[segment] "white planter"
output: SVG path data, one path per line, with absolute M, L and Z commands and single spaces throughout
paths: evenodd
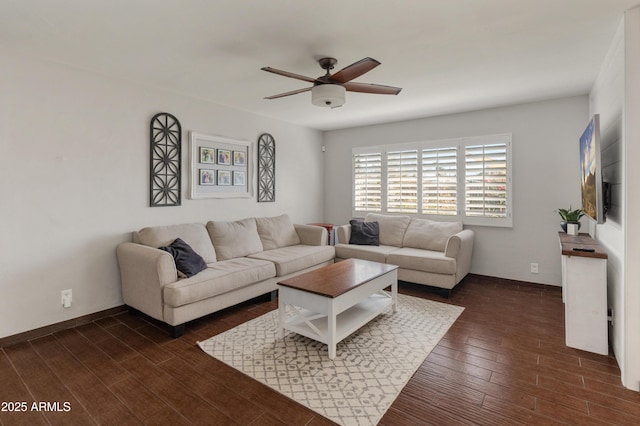
M 578 224 L 572 223 L 567 223 L 567 234 L 572 235 L 578 235 Z

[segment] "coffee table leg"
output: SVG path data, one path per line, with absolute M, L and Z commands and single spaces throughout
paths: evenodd
M 397 308 L 397 299 L 398 287 L 397 274 L 392 274 L 396 276 L 391 286 L 392 302 L 392 312 L 396 314 Z
M 328 351 L 329 359 L 333 360 L 336 356 L 336 345 L 337 347 L 336 336 L 337 331 L 336 328 L 336 321 L 335 308 L 332 302 L 330 302 L 329 310 L 327 318 L 328 320 L 327 338 L 328 344 Z
M 285 316 L 286 304 L 284 300 L 284 297 L 282 289 L 279 290 L 278 305 L 278 320 L 277 337 L 280 339 L 284 338 L 284 330 Z

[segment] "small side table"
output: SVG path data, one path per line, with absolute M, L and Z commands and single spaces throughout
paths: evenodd
M 328 242 L 327 240 L 328 245 L 332 245 L 333 237 L 333 230 L 334 226 L 333 224 L 325 223 L 311 223 L 308 225 L 311 225 L 323 227 L 328 230 Z
M 609 351 L 608 342 L 607 263 L 608 255 L 604 248 L 587 234 L 581 234 L 574 236 L 559 232 L 562 255 L 562 270 L 563 300 L 565 304 L 565 337 L 567 346 L 608 356 Z

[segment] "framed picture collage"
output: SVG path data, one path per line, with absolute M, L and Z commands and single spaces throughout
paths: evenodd
M 251 192 L 249 182 L 251 147 L 249 142 L 191 132 L 190 136 L 191 152 L 191 198 L 214 198 L 237 197 L 251 197 Z

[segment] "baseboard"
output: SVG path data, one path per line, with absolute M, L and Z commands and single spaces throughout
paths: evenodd
M 562 284 L 552 284 L 540 283 L 508 278 L 491 276 L 472 273 L 467 274 L 468 277 L 473 277 L 480 280 L 494 281 L 498 280 L 505 284 L 510 284 L 531 287 L 541 287 L 542 289 L 546 289 L 554 291 L 562 287 Z
M 109 317 L 126 311 L 129 309 L 125 304 L 117 307 L 86 315 L 69 320 L 53 324 L 36 329 L 2 338 L 0 338 L 0 348 L 9 346 L 27 341 L 60 331 L 72 328 L 95 321 L 100 319 Z
M 0 338 L 0 348 L 31 340 L 63 330 L 75 327 L 101 319 L 116 315 L 129 310 L 126 304 L 113 308 L 79 317 L 14 335 Z M 515 285 L 540 286 L 541 288 L 558 289 L 556 285 L 533 283 L 504 278 L 500 278 L 470 273 L 468 276 L 481 280 L 493 281 L 497 279 L 506 283 L 508 282 Z

